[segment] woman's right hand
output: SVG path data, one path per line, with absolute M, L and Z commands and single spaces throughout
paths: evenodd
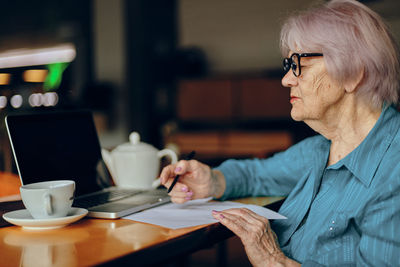
M 225 188 L 225 183 L 223 175 L 220 171 L 213 170 L 208 166 L 196 160 L 181 160 L 175 164 L 167 165 L 162 171 L 160 175 L 160 181 L 165 187 L 169 188 L 171 185 L 176 175 L 180 175 L 178 181 L 169 194 L 171 197 L 171 201 L 175 203 L 183 203 L 189 200 L 210 197 L 221 197 Z

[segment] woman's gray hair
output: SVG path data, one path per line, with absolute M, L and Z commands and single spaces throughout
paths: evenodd
M 352 81 L 364 70 L 364 75 L 357 90 L 357 94 L 373 107 L 380 107 L 384 104 L 398 104 L 400 71 L 398 49 L 390 32 L 380 16 L 364 5 L 354 0 L 333 0 L 325 4 L 305 11 L 289 18 L 282 27 L 281 36 L 281 50 L 284 56 L 288 55 L 289 51 L 302 52 L 323 53 L 328 74 L 341 84 Z

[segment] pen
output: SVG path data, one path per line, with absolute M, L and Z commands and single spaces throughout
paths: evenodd
M 177 182 L 179 178 L 180 175 L 176 175 L 170 187 L 168 188 L 167 193 L 171 193 L 170 192 L 173 188 Z M 189 160 L 193 159 L 194 156 L 196 152 L 194 151 L 190 152 L 184 159 L 185 160 Z

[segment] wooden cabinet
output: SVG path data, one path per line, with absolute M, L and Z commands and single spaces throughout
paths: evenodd
M 202 159 L 219 159 L 235 157 L 266 157 L 272 153 L 286 149 L 293 143 L 291 132 L 280 129 L 266 129 L 262 127 L 270 121 L 282 120 L 289 120 L 290 116 L 289 89 L 282 86 L 280 80 L 261 77 L 243 77 L 231 76 L 229 77 L 219 77 L 200 80 L 184 80 L 179 83 L 176 98 L 177 105 L 176 110 L 178 126 L 177 130 L 170 133 L 165 136 L 164 142 L 176 145 L 182 154 L 190 153 L 193 149 L 197 151 L 196 157 Z M 249 121 L 258 121 L 251 127 L 241 127 Z
M 265 131 L 259 132 L 232 130 L 225 131 L 210 130 L 208 131 L 189 132 L 185 131 L 178 132 L 172 135 L 167 139 L 167 143 L 174 143 L 179 149 L 180 153 L 187 154 L 196 149 L 196 158 L 204 160 L 213 159 L 255 157 L 264 158 L 276 152 L 287 149 L 292 143 L 292 138 L 290 133 L 285 131 Z
M 228 80 L 200 80 L 196 81 L 182 81 L 179 86 L 177 97 L 177 114 L 179 120 L 190 121 L 224 120 L 230 120 L 232 117 L 232 111 L 234 107 L 232 81 Z
M 276 119 L 289 118 L 290 113 L 289 90 L 281 85 L 280 79 L 254 78 L 218 78 L 203 80 L 194 80 L 180 81 L 177 96 L 177 116 L 179 120 L 186 121 L 225 121 L 263 119 Z
M 249 119 L 276 119 L 289 118 L 291 106 L 290 101 L 290 89 L 283 87 L 279 79 L 268 79 L 259 78 L 255 79 L 244 79 L 238 81 L 239 91 L 238 111 L 240 119 L 244 120 Z

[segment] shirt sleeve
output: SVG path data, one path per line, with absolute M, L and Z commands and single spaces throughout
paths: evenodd
M 311 165 L 308 161 L 310 160 L 310 150 L 317 143 L 320 138 L 312 137 L 302 141 L 286 150 L 266 159 L 227 160 L 215 169 L 219 170 L 224 174 L 226 182 L 226 189 L 221 199 L 236 198 L 250 196 L 286 196 L 294 187 L 298 180 L 298 173 L 302 172 Z

